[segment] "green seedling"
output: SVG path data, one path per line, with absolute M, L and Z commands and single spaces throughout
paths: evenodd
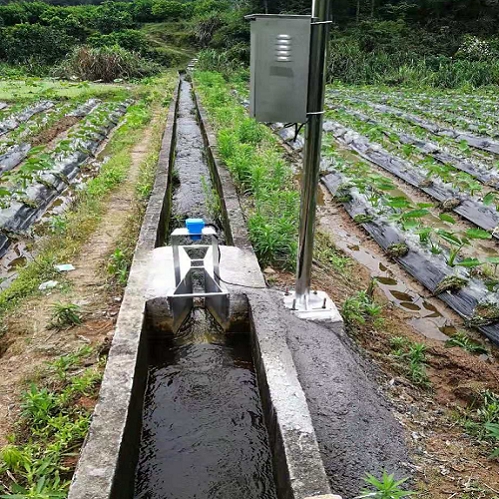
M 462 248 L 470 244 L 469 239 L 459 234 L 454 233 L 441 229 L 437 229 L 436 232 L 440 238 L 451 245 L 451 246 L 447 260 L 447 264 L 451 267 L 454 267 L 457 258 Z
M 67 303 L 57 302 L 53 304 L 50 326 L 56 329 L 61 329 L 66 327 L 70 327 L 82 324 L 81 309 L 79 305 L 72 303 Z
M 499 433 L 496 431 L 499 427 L 499 396 L 488 390 L 486 390 L 477 395 L 477 402 L 466 412 L 462 421 L 464 427 L 467 432 L 482 442 L 491 443 L 496 447 L 491 456 L 495 458 L 498 456 Z
M 489 457 L 490 459 L 494 459 L 499 458 L 499 424 L 495 423 L 489 423 L 485 425 L 487 432 L 488 439 L 489 438 L 494 441 L 495 445 L 497 446 L 494 450 L 490 455 Z
M 408 339 L 404 337 L 397 336 L 390 339 L 390 345 L 392 349 L 392 353 L 397 356 L 401 356 L 403 355 L 406 348 L 410 343 Z
M 49 364 L 49 369 L 54 372 L 59 380 L 63 381 L 67 379 L 69 372 L 79 365 L 82 359 L 89 356 L 93 350 L 91 346 L 84 346 L 76 352 L 61 356 L 54 361 Z
M 434 291 L 434 295 L 436 296 L 443 293 L 448 292 L 456 292 L 460 290 L 468 284 L 468 280 L 455 275 L 451 275 L 453 276 L 448 276 L 443 279 L 437 286 Z
M 403 257 L 407 255 L 409 251 L 409 248 L 406 243 L 402 242 L 400 243 L 395 243 L 389 246 L 386 251 L 387 251 L 388 256 L 392 258 L 399 258 Z
M 327 234 L 320 232 L 316 233 L 316 245 L 317 259 L 320 265 L 330 266 L 332 267 L 341 273 L 346 273 L 349 269 L 352 263 L 350 258 L 346 256 L 334 246 L 334 244 Z
M 407 377 L 417 385 L 426 388 L 428 387 L 430 383 L 426 371 L 426 346 L 421 343 L 415 343 L 403 337 L 394 337 L 391 341 L 392 354 L 399 359 L 401 368 L 405 371 Z
M 115 276 L 119 284 L 125 287 L 128 279 L 129 261 L 125 254 L 121 249 L 117 248 L 111 255 L 110 260 L 108 267 L 108 271 L 111 275 Z
M 22 413 L 24 417 L 32 421 L 34 425 L 44 424 L 47 418 L 56 407 L 56 400 L 53 394 L 49 392 L 46 388 L 38 388 L 35 384 L 31 384 L 30 389 L 23 394 L 21 405 Z
M 54 234 L 62 234 L 66 231 L 67 227 L 67 220 L 65 216 L 63 215 L 56 215 L 52 217 L 51 217 L 49 221 L 49 227 L 50 231 Z
M 475 309 L 472 316 L 468 322 L 472 327 L 476 327 L 489 325 L 499 321 L 499 306 L 495 303 L 490 302 L 486 302 L 478 305 Z
M 409 479 L 405 478 L 400 480 L 396 480 L 393 474 L 389 474 L 384 470 L 381 479 L 377 479 L 373 474 L 367 474 L 364 480 L 368 486 L 368 488 L 362 490 L 361 495 L 357 496 L 356 499 L 363 499 L 367 498 L 378 499 L 398 499 L 410 496 L 416 493 L 413 491 L 407 491 L 402 489 L 402 485 Z
M 480 354 L 487 354 L 488 350 L 483 346 L 477 342 L 473 340 L 464 332 L 460 331 L 450 337 L 450 339 L 446 341 L 445 345 L 448 347 L 453 347 L 457 346 L 465 350 L 470 353 L 479 355 Z
M 374 302 L 366 291 L 361 291 L 346 299 L 342 307 L 342 318 L 348 323 L 353 324 L 357 323 L 363 325 L 369 320 L 371 320 L 379 316 L 382 310 L 381 306 Z

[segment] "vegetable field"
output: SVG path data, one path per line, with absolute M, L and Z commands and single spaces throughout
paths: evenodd
M 497 241 L 499 234 L 499 144 L 497 138 L 497 100 L 456 94 L 434 96 L 430 94 L 396 91 L 329 89 L 325 125 L 327 168 L 324 183 L 355 221 L 361 224 L 377 243 L 411 275 L 492 340 L 499 341 L 499 285 Z
M 356 223 L 360 224 L 391 258 L 397 261 L 401 267 L 465 319 L 469 326 L 477 328 L 493 341 L 499 342 L 499 255 L 498 251 L 499 227 L 499 172 L 498 101 L 492 96 L 461 95 L 457 93 L 419 93 L 371 88 L 330 87 L 327 94 L 324 136 L 323 183 Z M 282 128 L 277 132 L 296 149 L 302 149 L 301 140 L 294 142 L 291 129 Z
M 0 288 L 9 284 L 16 265 L 21 264 L 31 257 L 26 248 L 39 232 L 34 228 L 43 217 L 50 224 L 57 215 L 57 207 L 68 203 L 75 192 L 84 187 L 85 180 L 98 173 L 102 161 L 95 160 L 97 154 L 102 148 L 113 131 L 125 117 L 133 103 L 131 92 L 122 87 L 66 83 L 55 83 L 51 85 L 35 81 L 11 85 L 11 94 L 4 92 L 0 106 Z

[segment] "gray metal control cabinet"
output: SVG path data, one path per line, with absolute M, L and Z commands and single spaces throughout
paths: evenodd
M 251 21 L 251 68 L 250 85 L 251 89 L 250 104 L 250 112 L 251 116 L 262 122 L 305 123 L 307 118 L 307 104 L 310 46 L 311 16 L 273 15 L 261 15 L 257 14 L 246 17 Z

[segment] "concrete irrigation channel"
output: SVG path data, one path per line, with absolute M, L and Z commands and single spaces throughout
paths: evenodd
M 346 336 L 341 322 L 326 324 L 298 320 L 281 305 L 282 295 L 267 288 L 248 236 L 237 193 L 228 171 L 217 158 L 214 133 L 188 79 L 181 78 L 169 112 L 153 192 L 145 215 L 92 423 L 70 488 L 69 499 L 149 498 L 202 499 L 315 499 L 354 498 L 359 492 L 366 472 L 379 475 L 384 468 L 399 477 L 408 476 L 408 456 L 402 427 L 396 420 L 374 381 L 378 373 L 357 351 Z M 219 313 L 215 296 L 195 297 L 189 316 L 178 327 L 178 302 L 171 298 L 175 289 L 174 242 L 170 234 L 192 216 L 205 218 L 224 243 L 219 245 L 219 281 L 230 294 L 226 315 Z M 210 196 L 218 196 L 220 209 L 217 216 L 210 212 Z M 193 290 L 204 283 L 193 278 Z

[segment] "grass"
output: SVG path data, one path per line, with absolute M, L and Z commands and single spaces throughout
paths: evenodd
M 50 326 L 56 329 L 61 329 L 70 327 L 82 324 L 81 309 L 79 305 L 72 303 L 68 303 L 56 302 L 53 306 L 51 319 Z
M 157 164 L 161 147 L 164 121 L 167 115 L 167 108 L 163 107 L 158 113 L 157 118 L 152 128 L 150 146 L 150 152 L 140 164 L 138 180 L 135 187 L 135 206 L 128 218 L 125 231 L 120 235 L 117 248 L 109 257 L 108 271 L 118 285 L 122 287 L 126 286 L 137 240 L 140 230 L 141 223 L 154 184 Z
M 405 478 L 400 480 L 396 480 L 393 474 L 389 474 L 384 470 L 381 479 L 377 479 L 373 474 L 366 474 L 364 480 L 368 486 L 368 488 L 363 489 L 362 493 L 356 499 L 370 498 L 375 499 L 398 499 L 412 495 L 413 495 L 417 492 L 404 490 L 400 487 L 409 479 Z
M 231 87 L 220 74 L 212 72 L 196 72 L 194 78 L 199 94 L 217 133 L 218 153 L 230 171 L 244 199 L 250 238 L 258 258 L 262 267 L 272 266 L 293 271 L 296 264 L 299 194 L 294 181 L 292 168 L 284 159 L 278 145 L 277 140 L 268 128 L 247 117 L 246 111 L 231 93 Z
M 499 457 L 499 395 L 489 390 L 485 390 L 477 395 L 475 403 L 467 410 L 460 420 L 466 432 L 481 442 L 486 444 L 490 453 L 489 457 L 494 459 Z
M 414 384 L 423 388 L 429 388 L 430 382 L 426 370 L 426 346 L 421 343 L 413 342 L 403 337 L 393 337 L 391 340 L 392 355 L 396 358 L 400 368 L 405 374 Z
M 47 365 L 37 378 L 29 383 L 29 388 L 22 394 L 21 407 L 22 412 L 14 433 L 10 438 L 10 444 L 3 448 L 0 454 L 0 498 L 20 498 L 53 499 L 66 497 L 75 463 L 74 458 L 88 431 L 91 417 L 91 410 L 82 400 L 96 398 L 103 371 L 103 362 L 85 368 L 94 352 L 91 348 L 85 347 L 77 351 L 66 355 Z
M 18 277 L 9 288 L 0 292 L 0 317 L 17 307 L 26 297 L 39 295 L 38 287 L 42 282 L 52 279 L 57 275 L 53 265 L 62 262 L 71 261 L 94 230 L 105 212 L 107 195 L 126 179 L 128 171 L 132 163 L 131 151 L 135 144 L 141 140 L 143 131 L 152 118 L 152 107 L 167 103 L 172 94 L 175 81 L 174 75 L 170 74 L 160 79 L 152 81 L 137 91 L 138 102 L 129 108 L 125 122 L 116 130 L 102 154 L 111 158 L 102 167 L 98 175 L 86 184 L 86 189 L 79 193 L 75 209 L 64 214 L 57 224 L 57 233 L 46 237 L 41 243 L 36 258 L 25 267 L 20 269 Z M 147 181 L 144 179 L 143 194 L 147 196 Z M 154 167 L 151 160 L 148 168 Z
M 117 280 L 118 284 L 125 287 L 127 283 L 129 267 L 131 262 L 131 255 L 127 255 L 124 251 L 118 248 L 111 254 L 110 261 L 108 267 L 108 272 Z
M 37 98 L 59 98 L 68 99 L 98 97 L 106 97 L 120 93 L 126 93 L 127 91 L 124 86 L 83 82 L 71 82 L 54 79 L 27 78 L 22 80 L 0 80 L 0 100 L 7 101 L 31 100 Z
M 326 233 L 318 231 L 315 237 L 315 253 L 318 264 L 323 267 L 332 268 L 344 275 L 348 275 L 352 265 L 352 260 L 340 251 L 335 248 L 334 243 Z
M 347 298 L 343 304 L 341 311 L 341 314 L 345 322 L 350 325 L 363 325 L 372 320 L 380 316 L 382 309 L 382 307 L 375 302 L 367 291 L 360 291 Z
M 448 347 L 453 347 L 457 346 L 472 354 L 477 354 L 475 355 L 483 354 L 487 354 L 489 350 L 482 345 L 476 341 L 472 340 L 465 332 L 459 331 L 450 337 L 450 339 L 446 341 L 445 345 Z

